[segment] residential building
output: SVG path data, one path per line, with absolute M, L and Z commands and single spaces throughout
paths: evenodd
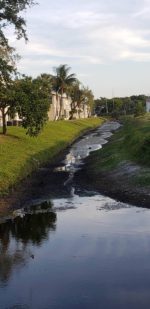
M 20 119 L 18 114 L 17 112 L 13 118 L 7 114 L 6 116 L 6 120 L 7 126 L 17 126 L 21 124 L 22 120 L 23 119 Z M 0 109 L 0 127 L 2 127 L 2 113 Z
M 56 93 L 57 92 L 52 92 L 52 104 L 51 102 L 50 108 L 48 112 L 48 119 L 53 121 L 54 120 L 63 119 L 68 120 L 70 118 L 71 104 L 71 98 L 69 97 L 65 94 L 61 95 Z
M 56 93 L 57 92 L 52 92 L 52 100 L 48 113 L 48 120 L 53 121 L 55 121 L 59 119 L 69 120 L 71 115 L 72 103 L 71 98 L 69 97 L 65 94 L 61 95 Z M 76 107 L 76 111 L 73 115 L 73 118 L 76 119 L 83 118 L 87 118 L 91 116 L 91 112 L 89 106 L 86 104 L 81 104 L 81 106 L 80 107 Z M 6 115 L 6 121 L 7 125 L 20 125 L 20 124 L 22 121 L 22 119 L 20 119 L 18 113 L 16 113 L 13 119 L 8 115 Z M 2 114 L 0 110 L 0 126 L 2 126 Z
M 70 97 L 65 94 L 64 93 L 62 97 L 61 95 L 56 93 L 57 92 L 52 92 L 52 102 L 49 109 L 48 116 L 49 120 L 56 120 L 60 119 L 69 120 L 71 115 L 72 105 L 72 101 Z M 82 118 L 87 118 L 91 116 L 91 112 L 89 106 L 86 104 L 81 104 L 81 106 L 80 107 L 76 107 L 76 111 L 73 116 L 73 118 L 77 119 Z

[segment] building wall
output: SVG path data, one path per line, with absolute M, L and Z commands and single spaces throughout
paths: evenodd
M 22 119 L 20 119 L 18 113 L 16 113 L 13 119 L 8 115 L 6 115 L 6 123 L 12 125 L 19 125 L 17 124 L 21 123 Z M 2 113 L 0 109 L 0 127 L 2 127 Z
M 48 119 L 52 121 L 57 120 L 59 115 L 60 109 L 60 97 L 58 95 L 57 96 L 55 92 L 52 92 L 52 103 L 50 104 L 50 108 L 48 112 Z
M 54 92 L 52 92 L 52 102 L 50 106 L 50 108 L 48 112 L 48 119 L 54 121 L 52 120 L 57 120 L 59 117 L 64 119 L 67 120 L 70 118 L 71 104 L 71 98 L 69 97 L 65 94 L 62 96 Z M 60 114 L 61 112 L 61 116 Z
M 48 119 L 52 121 L 57 120 L 59 117 L 64 119 L 69 121 L 71 109 L 71 104 L 72 102 L 70 97 L 69 97 L 65 94 L 63 94 L 62 98 L 61 95 L 57 94 L 56 93 L 56 92 L 52 92 L 52 103 L 50 106 L 50 108 L 48 114 Z M 74 112 L 73 118 L 77 119 L 82 118 L 87 118 L 91 116 L 90 108 L 85 104 L 83 104 L 80 108 L 76 107 L 77 112 L 75 114 Z M 60 106 L 62 106 L 61 111 L 61 116 L 60 113 Z
M 62 96 L 56 93 L 57 92 L 52 92 L 52 103 L 50 104 L 50 108 L 48 112 L 48 119 L 52 121 L 58 120 L 60 114 L 60 118 L 62 118 L 69 121 L 71 109 L 71 104 L 72 102 L 70 97 L 69 97 L 65 94 L 61 97 Z M 77 119 L 82 118 L 87 118 L 91 115 L 90 112 L 89 108 L 85 103 L 79 110 L 77 107 L 77 112 L 72 116 Z M 22 120 L 19 117 L 17 112 L 13 120 L 7 114 L 6 119 L 6 120 L 9 124 L 10 125 L 15 125 L 19 124 Z M 2 126 L 2 114 L 0 110 L 0 126 Z M 60 113 L 60 106 L 62 106 L 61 111 L 61 116 Z

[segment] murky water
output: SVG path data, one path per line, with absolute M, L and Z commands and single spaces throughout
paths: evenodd
M 112 309 L 133 308 L 148 309 L 150 305 L 150 211 L 148 210 L 121 203 L 93 192 L 84 192 L 80 195 L 72 188 L 74 171 L 82 166 L 82 158 L 88 155 L 88 152 L 101 147 L 110 135 L 110 131 L 116 124 L 107 125 L 76 143 L 66 158 L 63 169 L 69 170 L 70 174 L 67 185 L 71 188 L 67 198 L 56 198 L 48 203 L 44 202 L 32 207 L 28 207 L 15 212 L 11 218 L 7 218 L 0 226 L 0 309 L 22 308 L 47 309 L 72 309 L 76 308 L 87 309 Z

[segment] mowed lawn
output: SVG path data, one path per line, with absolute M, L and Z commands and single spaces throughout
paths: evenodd
M 20 127 L 8 127 L 8 131 L 6 136 L 0 135 L 0 195 L 7 194 L 10 188 L 14 186 L 19 181 L 27 176 L 41 164 L 45 163 L 54 159 L 56 155 L 68 145 L 82 133 L 85 131 L 96 127 L 103 123 L 104 120 L 101 118 L 91 118 L 87 119 L 68 121 L 48 122 L 41 134 L 36 138 L 30 137 L 26 135 L 26 131 Z

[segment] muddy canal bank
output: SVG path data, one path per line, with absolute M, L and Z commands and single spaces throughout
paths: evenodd
M 66 149 L 61 151 L 51 162 L 44 165 L 40 167 L 30 175 L 26 178 L 16 185 L 16 187 L 12 189 L 8 195 L 4 197 L 0 197 L 0 216 L 2 216 L 9 213 L 16 209 L 24 207 L 24 205 L 34 204 L 36 200 L 42 199 L 47 200 L 57 196 L 62 196 L 66 197 L 69 194 L 67 186 L 64 186 L 65 181 L 69 178 L 69 171 L 66 169 L 62 169 L 61 172 L 57 171 L 57 167 L 64 166 L 64 162 L 66 157 L 70 151 L 72 146 L 76 143 L 85 138 L 90 134 L 94 133 L 96 129 L 90 129 L 85 133 L 78 137 L 75 142 L 71 143 Z
M 122 202 L 129 203 L 136 206 L 143 207 L 150 207 L 150 186 L 148 180 L 150 176 L 150 169 L 148 166 L 140 165 L 130 160 L 127 154 L 121 157 L 118 152 L 121 146 L 120 139 L 122 143 L 123 136 L 119 133 L 121 135 L 116 134 L 107 145 L 104 145 L 104 149 L 94 153 L 90 157 L 85 158 L 83 168 L 76 173 L 74 181 L 75 181 L 77 188 L 81 182 L 82 184 L 82 189 L 89 190 L 95 190 L 100 193 L 118 200 Z M 101 129 L 103 130 L 103 128 L 107 130 L 107 124 L 104 124 Z M 124 149 L 129 146 L 123 145 Z M 115 146 L 117 143 L 119 146 Z
M 88 167 L 85 163 L 85 165 L 82 170 L 78 171 L 75 176 L 75 182 L 77 187 L 81 187 L 79 185 L 79 180 L 82 184 L 82 190 L 94 190 L 106 196 L 108 196 L 117 200 L 121 202 L 127 203 L 140 207 L 146 207 L 150 208 L 150 191 L 149 187 L 143 187 L 135 186 L 131 185 L 130 178 L 132 175 L 129 170 L 128 174 L 124 173 L 125 169 L 125 164 L 123 164 L 120 168 L 113 171 L 113 173 L 109 172 L 105 173 L 100 173 L 99 172 L 98 177 L 94 178 L 88 173 Z
M 64 151 L 60 153 L 54 163 L 41 167 L 33 174 L 25 180 L 7 197 L 0 200 L 0 215 L 4 214 L 15 209 L 21 208 L 26 205 L 35 204 L 39 201 L 48 200 L 58 197 L 69 197 L 73 192 L 77 192 L 82 195 L 85 190 L 93 190 L 122 202 L 126 202 L 137 206 L 150 207 L 150 196 L 149 187 L 142 187 L 140 188 L 132 184 L 130 180 L 138 170 L 138 166 L 135 165 L 128 162 L 123 162 L 117 169 L 112 172 L 107 171 L 107 173 L 99 173 L 97 177 L 93 177 L 93 175 L 89 173 L 88 166 L 88 159 L 90 152 L 100 149 L 105 145 L 113 134 L 120 126 L 120 123 L 111 121 L 113 122 L 107 122 L 97 129 L 93 130 L 81 137 L 74 143 Z

